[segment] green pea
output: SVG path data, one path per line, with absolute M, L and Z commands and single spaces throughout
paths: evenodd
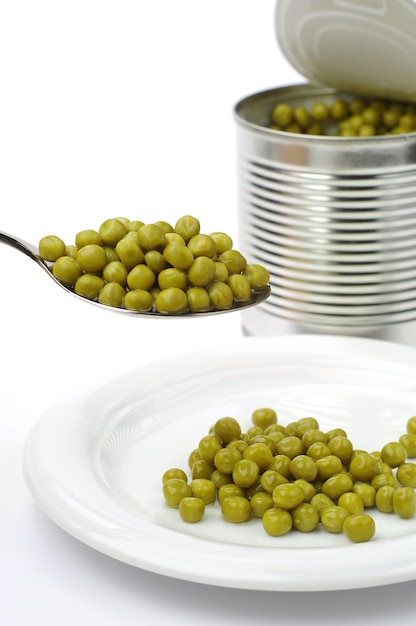
M 192 263 L 188 270 L 188 280 L 191 285 L 197 287 L 205 287 L 214 281 L 216 275 L 215 264 L 213 260 L 207 256 L 197 256 Z
M 165 233 L 161 227 L 153 223 L 148 223 L 150 224 L 145 224 L 138 229 L 137 234 L 137 240 L 142 250 L 147 251 L 156 249 L 161 250 L 165 247 L 166 243 Z
M 412 458 L 416 458 L 416 434 L 408 433 L 404 433 L 406 434 L 401 435 L 399 439 L 399 443 L 406 449 L 407 457 Z
M 292 509 L 302 503 L 304 498 L 304 493 L 301 487 L 293 483 L 283 483 L 274 487 L 272 495 L 275 507 L 283 509 Z
M 160 272 L 168 267 L 168 263 L 163 255 L 160 251 L 156 250 L 150 250 L 145 253 L 144 257 L 144 261 L 146 264 L 155 274 L 159 274 Z
M 253 515 L 257 518 L 262 518 L 264 514 L 268 509 L 273 508 L 273 501 L 272 497 L 270 493 L 262 492 L 256 492 L 251 498 L 250 502 Z
M 149 290 L 153 285 L 155 283 L 156 277 L 153 271 L 145 264 L 141 263 L 132 268 L 129 272 L 127 278 L 127 284 L 130 290 L 134 290 L 138 289 L 145 290 Z
M 218 256 L 218 260 L 226 265 L 228 270 L 230 274 L 238 274 L 244 271 L 246 267 L 247 263 L 246 259 L 239 250 L 231 249 L 223 252 L 222 254 Z
M 216 455 L 218 451 L 222 449 L 222 444 L 218 437 L 214 434 L 208 434 L 200 439 L 198 446 L 202 460 L 203 459 L 210 464 L 214 464 L 214 460 Z
M 277 451 L 279 455 L 284 455 L 292 459 L 301 454 L 303 454 L 303 444 L 300 438 L 292 435 L 284 438 L 278 443 L 277 447 Z
M 153 306 L 153 297 L 150 292 L 142 289 L 135 289 L 126 292 L 124 299 L 124 305 L 126 309 L 134 311 L 143 312 L 150 311 Z
M 52 271 L 55 277 L 63 284 L 70 287 L 74 286 L 76 282 L 81 275 L 82 271 L 78 264 L 76 260 L 71 257 L 66 256 L 62 256 L 57 259 L 52 267 Z
M 274 470 L 268 469 L 262 473 L 260 479 L 260 483 L 263 490 L 267 493 L 272 494 L 275 487 L 281 484 L 288 483 L 288 479 Z
M 92 229 L 89 229 L 78 232 L 75 237 L 75 244 L 78 249 L 90 244 L 94 244 L 102 246 L 103 244 L 102 238 L 98 231 Z
M 305 449 L 306 449 L 311 445 L 316 442 L 320 442 L 325 444 L 327 441 L 327 435 L 322 431 L 317 428 L 313 428 L 306 431 L 302 436 L 302 442 Z
M 189 215 L 185 215 L 177 220 L 174 228 L 175 232 L 183 238 L 186 243 L 194 236 L 200 232 L 200 223 L 198 219 L 194 217 Z
M 190 484 L 192 491 L 193 496 L 202 500 L 205 504 L 209 504 L 214 502 L 216 498 L 216 487 L 212 480 L 207 479 L 203 478 L 198 478 L 192 480 Z
M 289 456 L 284 454 L 278 453 L 272 459 L 270 463 L 268 468 L 277 472 L 281 474 L 287 478 L 291 478 L 290 465 L 292 458 Z
M 293 528 L 293 522 L 291 514 L 287 511 L 273 507 L 265 511 L 265 512 L 262 518 L 262 524 L 265 531 L 270 535 L 276 537 L 285 535 Z
M 394 512 L 400 517 L 404 519 L 409 519 L 415 516 L 416 512 L 416 494 L 412 487 L 402 487 L 397 489 L 393 496 L 393 504 Z
M 88 244 L 77 251 L 76 260 L 79 266 L 84 272 L 95 273 L 102 271 L 107 262 L 106 254 L 104 249 L 101 245 L 93 244 Z
M 315 121 L 321 122 L 327 120 L 330 116 L 330 112 L 329 108 L 325 103 L 321 102 L 317 102 L 312 105 L 311 111 L 311 115 Z
M 155 299 L 155 307 L 158 312 L 164 314 L 176 314 L 184 312 L 188 309 L 188 300 L 185 292 L 182 290 L 175 287 L 171 287 L 166 289 L 162 289 Z
M 189 310 L 195 313 L 207 312 L 211 310 L 211 301 L 209 295 L 206 290 L 202 287 L 189 287 L 186 292 L 189 306 Z
M 416 463 L 406 462 L 398 466 L 396 473 L 396 477 L 399 482 L 402 486 L 407 487 L 416 488 Z
M 233 523 L 241 523 L 247 521 L 251 516 L 252 512 L 249 500 L 244 497 L 238 496 L 231 496 L 224 499 L 221 504 L 221 509 L 222 515 L 225 521 Z
M 178 478 L 172 478 L 163 483 L 163 492 L 166 504 L 170 507 L 174 508 L 178 508 L 181 500 L 186 497 L 192 497 L 192 491 L 190 486 L 185 480 Z
M 120 260 L 108 262 L 104 268 L 102 273 L 103 279 L 107 282 L 116 282 L 120 284 L 125 287 L 127 283 L 128 270 L 126 266 Z
M 200 498 L 191 496 L 182 498 L 179 504 L 179 513 L 183 521 L 190 523 L 195 523 L 201 521 L 204 515 L 205 511 L 205 505 L 204 501 Z
M 233 294 L 234 300 L 240 302 L 244 302 L 249 300 L 251 296 L 251 287 L 250 283 L 248 279 L 245 275 L 241 274 L 232 274 L 228 277 L 227 282 Z
M 105 246 L 115 247 L 118 242 L 126 235 L 127 229 L 125 225 L 121 220 L 117 219 L 109 219 L 104 221 L 101 225 L 99 229 L 99 233 Z
M 406 425 L 406 429 L 408 434 L 412 434 L 416 435 L 416 416 L 411 416 L 407 421 Z
M 342 463 L 346 464 L 350 460 L 353 450 L 353 445 L 347 436 L 341 435 L 337 435 L 328 439 L 327 445 L 331 453 L 337 456 L 341 459 Z
M 323 493 L 316 493 L 309 502 L 318 512 L 321 516 L 323 510 L 330 506 L 335 506 L 335 503 L 330 497 Z
M 180 479 L 186 482 L 187 482 L 187 476 L 185 472 L 185 471 L 180 468 L 172 467 L 174 468 L 170 468 L 163 473 L 162 478 L 162 484 L 166 483 L 169 480 L 174 478 L 176 479 Z
M 258 408 L 252 412 L 251 419 L 252 423 L 256 426 L 258 426 L 264 429 L 268 427 L 277 423 L 277 415 L 276 411 L 272 408 Z
M 232 478 L 235 484 L 243 488 L 248 488 L 252 486 L 257 480 L 259 476 L 259 468 L 257 464 L 253 461 L 249 459 L 243 458 L 234 465 L 232 473 Z
M 295 479 L 303 479 L 311 482 L 317 477 L 318 471 L 315 461 L 309 456 L 304 454 L 300 454 L 291 460 L 290 467 L 291 473 Z
M 316 461 L 323 458 L 331 455 L 331 451 L 328 445 L 320 441 L 316 441 L 307 448 L 306 453 L 310 457 Z
M 344 533 L 350 541 L 357 543 L 367 542 L 374 537 L 376 529 L 374 519 L 367 514 L 363 513 L 361 514 L 351 515 L 344 520 L 343 529 Z
M 214 309 L 219 311 L 222 310 L 226 310 L 231 308 L 233 304 L 234 299 L 232 291 L 228 284 L 220 281 L 216 281 L 208 286 L 208 293 L 210 297 L 211 304 Z
M 342 506 L 338 505 L 333 505 L 325 507 L 321 510 L 320 520 L 324 528 L 329 532 L 334 534 L 338 534 L 343 532 L 343 526 L 345 521 L 351 514 L 349 510 Z
M 98 299 L 98 303 L 105 305 L 118 308 L 122 306 L 123 304 L 125 293 L 125 289 L 118 283 L 113 282 L 105 284 L 99 294 Z
M 143 250 L 137 241 L 131 237 L 126 236 L 116 244 L 116 251 L 121 262 L 129 269 L 131 269 L 135 266 L 143 263 L 145 258 Z
M 101 290 L 104 286 L 104 280 L 100 277 L 96 275 L 87 273 L 80 276 L 77 280 L 74 287 L 74 291 L 79 295 L 93 301 L 97 299 Z
M 316 466 L 317 470 L 317 475 L 321 480 L 325 480 L 334 475 L 341 473 L 343 465 L 341 460 L 337 456 L 330 454 L 330 455 L 319 458 L 315 461 Z
M 296 479 L 292 482 L 297 485 L 301 488 L 304 493 L 304 502 L 310 503 L 312 499 L 316 494 L 316 489 L 313 483 L 311 483 L 308 481 L 304 479 Z
M 191 250 L 186 246 L 177 243 L 171 242 L 166 245 L 163 251 L 163 255 L 166 261 L 173 267 L 183 271 L 187 271 L 191 266 L 194 260 L 194 257 Z
M 210 233 L 211 239 L 215 242 L 217 254 L 219 255 L 233 247 L 233 241 L 231 237 L 227 234 L 220 231 Z
M 215 242 L 213 238 L 206 234 L 198 233 L 192 237 L 187 243 L 187 246 L 190 250 L 195 258 L 202 256 L 207 257 L 211 259 L 215 258 L 217 254 L 217 247 Z
M 272 111 L 272 118 L 275 123 L 279 126 L 283 127 L 287 127 L 292 122 L 293 118 L 293 112 L 291 107 L 287 104 L 283 103 L 280 103 L 274 107 Z
M 362 500 L 359 495 L 353 492 L 346 492 L 341 495 L 338 500 L 338 505 L 342 506 L 348 510 L 351 514 L 355 514 L 362 513 L 364 509 L 364 505 Z
M 54 262 L 59 258 L 66 256 L 66 248 L 65 244 L 63 240 L 57 236 L 53 235 L 49 235 L 40 239 L 39 244 L 39 254 L 41 258 L 47 261 Z
M 378 510 L 384 513 L 392 513 L 394 509 L 393 504 L 393 497 L 396 490 L 393 486 L 387 485 L 382 485 L 376 492 L 375 499 L 375 503 Z
M 225 445 L 240 437 L 241 433 L 241 427 L 238 421 L 232 417 L 226 416 L 218 419 L 214 424 L 213 431 L 220 441 Z
M 201 458 L 194 461 L 191 467 L 191 475 L 192 479 L 202 478 L 211 479 L 214 469 L 212 464 Z
M 318 525 L 320 520 L 319 515 L 315 508 L 311 504 L 307 503 L 302 503 L 293 509 L 291 513 L 293 524 L 293 528 L 301 532 L 311 532 L 316 529 Z
M 215 280 L 217 281 L 226 283 L 228 279 L 229 273 L 227 266 L 225 264 L 218 261 L 214 261 L 215 269 Z
M 407 456 L 405 448 L 398 442 L 394 441 L 386 444 L 382 447 L 381 452 L 381 457 L 382 461 L 386 463 L 391 467 L 397 467 L 406 460 Z
M 365 482 L 369 482 L 375 477 L 378 472 L 378 463 L 376 458 L 365 452 L 363 452 L 354 456 L 350 462 L 349 467 L 349 471 L 353 479 Z
M 356 482 L 353 487 L 353 492 L 357 494 L 361 499 L 365 508 L 369 508 L 374 506 L 375 504 L 376 490 L 373 486 L 366 483 L 358 483 Z
M 221 448 L 215 453 L 214 460 L 214 464 L 217 469 L 221 472 L 225 474 L 232 474 L 233 469 L 237 461 L 241 460 L 243 456 L 240 451 L 234 448 Z
M 160 289 L 177 288 L 185 291 L 187 287 L 188 283 L 188 278 L 186 272 L 173 267 L 168 267 L 160 272 L 157 278 L 157 282 Z
M 220 504 L 222 503 L 225 498 L 234 496 L 245 497 L 245 490 L 231 482 L 230 483 L 224 484 L 219 488 L 218 493 L 218 500 Z
M 259 467 L 260 471 L 264 471 L 269 465 L 273 457 L 273 454 L 269 446 L 264 443 L 253 443 L 248 445 L 243 454 L 243 457 L 252 461 Z
M 329 478 L 323 483 L 322 488 L 322 492 L 326 495 L 332 499 L 337 499 L 344 493 L 352 490 L 353 486 L 353 481 L 350 475 L 346 473 L 339 473 Z

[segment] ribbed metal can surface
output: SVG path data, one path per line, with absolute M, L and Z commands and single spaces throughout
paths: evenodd
M 310 107 L 317 101 L 329 104 L 336 98 L 353 99 L 353 95 L 340 93 L 328 88 L 305 84 L 273 89 L 248 96 L 236 104 L 238 203 L 240 247 L 252 261 L 265 265 L 271 273 L 272 295 L 268 301 L 243 315 L 243 324 L 247 334 L 277 334 L 289 331 L 376 336 L 408 343 L 416 342 L 416 256 L 416 133 L 390 134 L 367 137 L 346 137 L 303 134 L 270 129 L 270 112 L 281 101 L 295 108 L 299 106 Z

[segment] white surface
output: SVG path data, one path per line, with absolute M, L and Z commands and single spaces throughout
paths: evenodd
M 126 0 L 16 1 L 0 3 L 0 77 L 1 83 L 0 200 L 1 228 L 35 242 L 48 231 L 70 238 L 79 230 L 120 212 L 167 219 L 193 211 L 203 216 L 207 226 L 235 231 L 236 211 L 234 125 L 231 112 L 235 102 L 246 94 L 302 80 L 278 51 L 274 34 L 274 0 L 212 0 L 206 7 L 193 0 Z M 1 500 L 0 621 L 6 626 L 89 624 L 129 626 L 141 622 L 157 626 L 227 624 L 275 624 L 278 605 L 280 622 L 288 624 L 324 624 L 362 622 L 387 626 L 394 617 L 406 626 L 414 623 L 415 581 L 366 590 L 311 593 L 239 591 L 176 580 L 121 563 L 75 540 L 46 517 L 29 494 L 22 473 L 22 455 L 27 436 L 40 415 L 53 403 L 85 382 L 92 384 L 167 354 L 231 342 L 241 337 L 237 320 L 227 315 L 185 326 L 124 319 L 66 297 L 28 258 L 0 245 L 2 311 L 0 329 Z M 319 599 L 319 611 L 311 609 L 311 597 Z
M 416 45 L 414 34 L 416 26 L 416 0 L 365 0 L 309 0 L 305 2 L 294 2 L 290 0 L 278 0 L 275 18 L 277 40 L 281 49 L 293 66 L 310 81 L 349 92 L 388 98 L 416 101 L 416 84 L 414 68 Z
M 167 576 L 219 586 L 245 589 L 283 591 L 319 591 L 367 587 L 416 579 L 414 548 L 416 541 L 416 517 L 405 521 L 396 516 L 369 511 L 376 523 L 376 535 L 366 544 L 354 545 L 343 535 L 334 535 L 321 529 L 312 533 L 292 532 L 278 540 L 265 533 L 259 519 L 236 526 L 222 521 L 218 505 L 208 506 L 200 524 L 187 524 L 162 501 L 161 477 L 164 471 L 175 466 L 189 472 L 187 458 L 216 420 L 226 415 L 235 417 L 245 432 L 251 425 L 250 415 L 257 407 L 273 407 L 284 425 L 307 415 L 316 417 L 323 431 L 344 427 L 356 449 L 380 450 L 385 443 L 399 439 L 416 407 L 416 351 L 400 346 L 360 338 L 291 336 L 274 338 L 246 338 L 235 344 L 176 356 L 144 366 L 92 388 L 83 387 L 50 408 L 36 424 L 29 437 L 24 456 L 25 475 L 33 495 L 51 519 L 81 541 L 121 561 Z

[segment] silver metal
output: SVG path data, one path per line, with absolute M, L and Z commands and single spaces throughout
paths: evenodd
M 77 294 L 71 289 L 62 284 L 53 274 L 50 267 L 39 255 L 39 249 L 34 245 L 0 230 L 0 243 L 3 243 L 23 253 L 38 264 L 54 282 L 67 292 L 83 301 L 97 306 L 102 309 L 104 308 L 125 315 L 158 318 L 170 318 L 197 317 L 210 316 L 225 313 L 241 311 L 249 307 L 255 306 L 265 301 L 270 295 L 271 291 L 270 286 L 261 291 L 253 291 L 249 301 L 234 302 L 231 308 L 223 310 L 213 310 L 199 313 L 194 313 L 189 311 L 179 314 L 163 314 L 153 310 L 143 312 L 127 310 L 123 308 L 113 307 L 96 302 Z
M 271 273 L 272 297 L 254 311 L 242 314 L 243 326 L 248 334 L 279 334 L 290 331 L 373 335 L 389 328 L 416 323 L 416 133 L 359 138 L 309 135 L 276 131 L 269 128 L 272 109 L 280 102 L 308 108 L 317 101 L 331 103 L 336 96 L 350 101 L 355 96 L 338 92 L 330 88 L 304 84 L 273 89 L 251 95 L 237 103 L 234 113 L 237 129 L 237 157 L 240 249 L 256 262 L 263 263 Z

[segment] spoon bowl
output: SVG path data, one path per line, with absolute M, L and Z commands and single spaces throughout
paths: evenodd
M 52 280 L 69 294 L 78 298 L 83 301 L 105 309 L 128 315 L 162 318 L 200 317 L 239 311 L 259 304 L 268 298 L 271 294 L 271 290 L 269 285 L 264 289 L 260 291 L 252 291 L 250 299 L 242 301 L 234 301 L 230 308 L 219 310 L 215 309 L 209 311 L 199 312 L 186 311 L 181 313 L 173 314 L 162 313 L 158 312 L 153 309 L 148 311 L 134 311 L 119 307 L 114 307 L 91 300 L 78 294 L 72 289 L 66 286 L 56 278 L 47 262 L 40 257 L 38 247 L 33 244 L 0 230 L 0 243 L 3 243 L 23 253 L 37 263 L 47 274 Z

